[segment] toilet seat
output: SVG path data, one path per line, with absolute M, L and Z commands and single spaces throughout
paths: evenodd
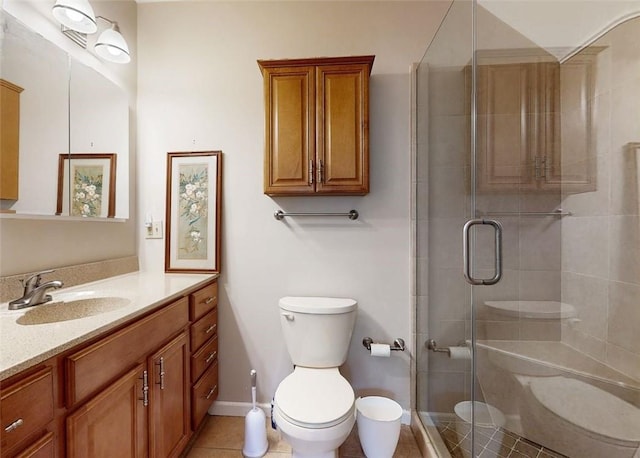
M 314 429 L 327 428 L 337 425 L 354 416 L 355 402 L 355 396 L 352 388 L 345 378 L 339 373 L 338 368 L 307 368 L 299 366 L 279 384 L 274 399 L 274 407 L 286 421 L 303 428 Z
M 583 431 L 590 436 L 600 440 L 604 439 L 625 446 L 637 446 L 640 441 L 640 409 L 611 394 L 585 382 L 560 376 L 531 379 L 530 390 L 535 399 L 546 409 L 567 422 Z

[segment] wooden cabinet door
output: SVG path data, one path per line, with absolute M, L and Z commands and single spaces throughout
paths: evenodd
M 283 195 L 292 194 L 297 195 L 314 194 L 314 184 L 313 161 L 315 157 L 315 138 L 314 134 L 315 116 L 314 67 L 309 66 L 286 68 L 263 68 L 265 103 L 265 135 L 266 148 L 264 174 L 264 193 L 271 195 Z
M 18 200 L 19 184 L 19 136 L 20 114 L 20 94 L 23 89 L 7 81 L 0 79 L 0 156 L 0 199 L 14 200 Z
M 147 457 L 147 410 L 144 404 L 143 387 L 145 365 L 140 364 L 119 379 L 67 417 L 67 456 L 80 458 Z
M 369 76 L 370 66 L 366 64 L 357 65 L 322 65 L 317 67 L 316 80 L 317 106 L 316 140 L 317 150 L 317 177 L 316 192 L 324 194 L 365 194 L 369 192 L 369 155 L 368 150 L 369 112 L 368 108 L 369 90 Z
M 540 147 L 539 138 L 532 129 L 537 118 L 536 111 L 539 103 L 535 98 L 536 75 L 534 71 L 534 64 L 507 64 L 479 66 L 477 70 L 477 134 L 478 190 L 523 189 L 536 187 L 531 171 L 535 165 L 532 153 Z
M 183 332 L 150 357 L 149 362 L 150 377 L 149 381 L 151 394 L 150 401 L 150 422 L 149 429 L 150 457 L 157 457 L 162 458 L 178 456 L 188 442 L 191 433 L 190 426 L 190 398 L 189 349 L 187 332 Z

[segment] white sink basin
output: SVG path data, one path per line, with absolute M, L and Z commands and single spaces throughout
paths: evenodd
M 53 302 L 29 308 L 26 313 L 17 318 L 16 323 L 23 325 L 33 325 L 59 322 L 83 318 L 109 312 L 120 309 L 127 306 L 132 302 L 129 299 L 115 296 L 87 297 L 82 297 L 82 295 L 69 295 L 70 300 L 62 300 L 58 297 L 55 297 Z

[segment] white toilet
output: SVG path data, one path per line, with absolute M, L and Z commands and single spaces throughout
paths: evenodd
M 518 376 L 520 382 L 524 384 L 523 409 L 525 413 L 521 414 L 523 426 L 527 437 L 568 456 L 586 458 L 614 457 L 625 458 L 640 458 L 640 409 L 605 391 L 582 381 L 561 376 L 547 377 L 526 377 Z
M 340 374 L 339 369 L 346 359 L 356 318 L 357 301 L 351 299 L 315 297 L 284 297 L 279 302 L 282 327 L 287 348 L 294 366 L 294 371 L 279 384 L 274 397 L 273 418 L 284 440 L 292 446 L 292 458 L 336 458 L 338 448 L 348 437 L 356 421 L 354 392 L 348 381 Z

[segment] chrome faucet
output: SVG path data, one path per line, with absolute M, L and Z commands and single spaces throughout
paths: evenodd
M 63 287 L 63 282 L 56 280 L 50 281 L 45 283 L 41 283 L 42 275 L 54 272 L 54 270 L 47 270 L 32 275 L 25 280 L 21 280 L 24 289 L 22 298 L 11 301 L 8 306 L 8 310 L 16 310 L 45 303 L 52 300 L 52 296 L 45 293 L 50 289 L 57 289 Z

